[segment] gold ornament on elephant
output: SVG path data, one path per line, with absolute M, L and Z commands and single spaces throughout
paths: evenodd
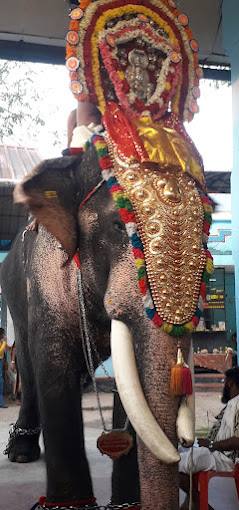
M 206 261 L 206 257 L 202 242 L 203 221 L 204 213 L 200 197 L 193 180 L 186 173 L 162 171 L 157 164 L 126 161 L 121 160 L 111 145 L 110 150 L 116 178 L 127 193 L 133 205 L 141 239 L 143 243 L 147 272 L 154 303 L 157 311 L 163 319 L 169 323 L 180 325 L 190 320 L 196 309 L 200 287 L 202 272 Z

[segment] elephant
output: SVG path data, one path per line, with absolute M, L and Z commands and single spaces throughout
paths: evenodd
M 112 485 L 112 505 L 117 505 L 135 502 L 140 498 L 142 510 L 178 510 L 178 436 L 185 445 L 192 445 L 194 432 L 193 413 L 193 398 L 170 397 L 170 374 L 177 355 L 177 339 L 153 324 L 146 315 L 137 283 L 137 271 L 125 225 L 102 177 L 95 146 L 91 146 L 79 156 L 67 156 L 43 162 L 15 188 L 15 201 L 24 204 L 39 221 L 38 232 L 20 231 L 1 269 L 1 287 L 13 319 L 18 360 L 22 381 L 22 402 L 16 427 L 30 432 L 23 435 L 14 432 L 8 454 L 10 461 L 32 461 L 38 459 L 40 452 L 38 444 L 39 426 L 43 428 L 47 474 L 47 502 L 63 505 L 68 502 L 93 501 L 93 489 L 84 444 L 81 403 L 82 387 L 87 371 L 79 320 L 85 313 L 85 321 L 92 347 L 93 367 L 110 356 L 110 331 L 112 336 L 112 353 L 119 394 L 137 437 L 133 450 L 115 461 Z M 181 336 L 181 347 L 186 361 L 190 355 L 190 334 Z M 115 413 L 115 426 L 122 426 L 124 419 L 123 410 Z M 74 258 L 76 252 L 80 257 L 80 273 Z M 137 479 L 138 469 L 135 464 L 138 457 L 140 496 Z M 81 288 L 84 302 L 79 298 Z M 79 272 L 83 281 L 80 288 Z

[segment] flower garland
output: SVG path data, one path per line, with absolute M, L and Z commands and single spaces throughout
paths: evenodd
M 192 112 L 189 111 L 189 107 L 193 100 L 192 90 L 194 86 L 198 86 L 198 79 L 202 77 L 202 71 L 198 64 L 197 51 L 193 51 L 190 45 L 190 41 L 194 41 L 192 32 L 188 26 L 183 25 L 179 20 L 182 16 L 175 6 L 172 6 L 169 1 L 160 0 L 162 1 L 161 10 L 171 19 L 180 33 L 183 43 L 184 56 L 183 59 L 184 65 L 183 66 L 182 81 L 180 85 L 178 85 L 178 91 L 177 98 L 174 96 L 172 103 L 172 111 L 178 114 L 180 118 L 186 121 L 192 120 L 193 116 Z M 154 6 L 158 6 L 158 0 L 151 0 L 151 2 Z M 185 63 L 184 61 L 185 56 Z
M 98 54 L 98 39 L 97 35 L 102 31 L 107 21 L 115 17 L 120 17 L 126 14 L 139 14 L 143 13 L 146 17 L 150 17 L 158 26 L 162 26 L 165 31 L 170 28 L 166 22 L 167 21 L 162 20 L 160 16 L 147 7 L 142 4 L 138 5 L 137 0 L 133 0 L 131 5 L 127 4 L 117 8 L 106 11 L 96 22 L 94 30 L 91 37 L 91 47 L 92 61 L 91 68 L 87 66 L 88 80 L 86 75 L 86 79 L 88 83 L 94 84 L 94 88 L 99 102 L 100 107 L 104 112 L 105 105 L 105 101 L 101 84 L 100 69 Z M 134 106 L 139 108 L 142 113 L 145 109 L 145 105 L 141 106 L 141 102 L 137 99 Z M 84 54 L 87 54 L 86 45 L 88 45 L 88 37 L 84 37 Z M 176 41 L 173 33 L 173 42 L 176 46 Z M 123 1 L 119 0 L 119 4 L 121 5 Z M 91 71 L 93 76 L 93 83 L 91 77 Z M 93 29 L 92 25 L 89 32 Z M 167 103 L 166 108 L 167 110 Z
M 130 22 L 130 26 L 128 21 L 129 20 L 121 19 L 115 23 L 117 24 L 110 28 L 110 31 L 113 36 L 114 35 L 124 29 L 128 27 L 132 28 L 136 28 L 140 25 L 138 24 L 143 22 L 143 23 L 147 24 L 149 21 L 153 21 L 151 17 L 151 12 L 149 17 L 144 15 L 144 19 L 142 20 L 142 15 L 140 12 L 136 18 L 131 18 Z M 160 36 L 156 30 L 152 28 L 154 31 L 156 35 L 155 36 L 155 40 L 161 39 L 167 48 L 169 45 L 178 45 L 177 40 L 173 33 L 173 39 L 171 32 L 167 34 L 167 27 L 165 24 L 165 28 L 164 30 L 167 35 L 170 41 L 166 40 L 161 36 Z M 106 37 L 109 31 L 106 27 L 99 34 L 99 39 L 98 37 L 99 42 Z M 177 50 L 179 50 L 179 46 L 177 46 Z M 170 37 L 171 34 L 171 39 Z
M 71 10 L 71 18 L 70 31 L 75 33 L 79 39 L 79 43 L 73 42 L 77 40 L 73 33 L 69 35 L 66 50 L 66 56 L 72 82 L 71 87 L 73 93 L 79 101 L 86 101 L 90 100 L 100 107 L 103 113 L 105 106 L 105 101 L 100 72 L 99 52 L 98 50 L 102 32 L 107 32 L 105 28 L 107 21 L 119 18 L 126 14 L 141 14 L 149 18 L 167 33 L 170 42 L 177 46 L 182 58 L 182 75 L 178 81 L 176 89 L 172 95 L 172 111 L 178 114 L 181 119 L 190 121 L 198 110 L 196 101 L 199 96 L 198 87 L 199 80 L 202 76 L 202 71 L 198 64 L 197 56 L 198 46 L 188 26 L 188 19 L 186 15 L 180 14 L 172 0 L 151 0 L 149 4 L 148 0 L 131 0 L 130 4 L 125 0 L 100 0 L 93 3 L 89 0 L 82 0 L 79 4 L 79 8 Z M 137 98 L 133 105 L 141 111 L 145 111 Z M 125 81 L 122 77 L 123 89 L 127 89 Z M 170 85 L 167 82 L 165 92 L 166 96 Z M 128 26 L 135 22 L 132 18 L 128 24 Z M 74 18 L 74 11 L 79 17 Z M 120 24 L 123 20 L 121 19 L 116 27 Z M 118 70 L 118 77 L 121 71 Z
M 181 70 L 181 57 L 177 52 L 175 47 L 170 46 L 160 37 L 155 35 L 152 30 L 148 28 L 145 24 L 141 24 L 136 27 L 132 26 L 123 28 L 118 32 L 114 32 L 114 37 L 110 35 L 110 45 L 107 36 L 101 40 L 99 46 L 104 64 L 114 85 L 116 93 L 121 104 L 125 111 L 130 115 L 133 113 L 136 118 L 139 118 L 146 109 L 150 111 L 153 119 L 155 120 L 163 115 L 167 110 L 169 101 L 175 90 Z M 130 88 L 122 68 L 119 66 L 116 56 L 115 43 L 120 44 L 125 41 L 129 41 L 129 33 L 131 40 L 141 35 L 145 41 L 154 42 L 154 47 L 166 53 L 167 57 L 163 63 L 161 71 L 156 84 L 156 90 L 145 104 L 137 98 L 135 93 L 130 92 Z M 172 55 L 177 55 L 177 61 L 174 62 Z
M 204 308 L 204 301 L 206 294 L 206 287 L 210 275 L 213 271 L 213 262 L 212 257 L 207 248 L 207 243 L 211 221 L 212 206 L 209 198 L 201 193 L 200 196 L 204 210 L 203 234 L 202 238 L 206 256 L 206 262 L 202 277 L 197 307 L 194 315 L 188 323 L 181 325 L 169 324 L 162 319 L 156 310 L 154 306 L 149 287 L 148 282 L 142 241 L 139 236 L 136 220 L 132 204 L 127 194 L 114 176 L 114 170 L 110 158 L 107 144 L 103 136 L 97 135 L 93 135 L 91 142 L 96 148 L 103 177 L 107 184 L 109 190 L 118 207 L 120 215 L 125 224 L 127 232 L 131 242 L 134 257 L 138 272 L 138 286 L 143 298 L 145 309 L 147 315 L 157 327 L 162 327 L 163 330 L 173 336 L 181 336 L 192 332 L 198 324 Z

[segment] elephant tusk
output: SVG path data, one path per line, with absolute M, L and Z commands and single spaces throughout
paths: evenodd
M 195 394 L 193 388 L 193 394 L 186 397 L 182 397 L 178 413 L 176 424 L 178 438 L 181 444 L 186 447 L 189 447 L 193 445 L 195 438 Z M 192 340 L 191 343 L 189 353 L 188 364 L 192 374 L 193 386 L 194 384 L 194 372 L 193 353 Z
M 117 320 L 111 320 L 111 347 L 114 370 L 116 382 L 120 397 L 126 413 L 137 434 L 155 457 L 167 464 L 179 462 L 180 457 L 177 451 L 159 426 L 149 408 L 142 390 L 137 370 L 132 340 L 132 336 L 128 328 L 124 323 Z

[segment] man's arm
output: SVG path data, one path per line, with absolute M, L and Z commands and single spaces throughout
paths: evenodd
M 210 451 L 216 451 L 216 450 L 221 452 L 226 451 L 232 451 L 239 450 L 239 437 L 233 436 L 233 437 L 223 440 L 219 441 L 215 441 L 213 442 L 206 438 L 198 438 L 197 442 L 200 447 L 203 446 L 209 448 L 210 445 Z
M 77 111 L 75 108 L 70 114 L 68 118 L 67 127 L 68 134 L 67 132 L 68 139 L 68 143 L 67 147 L 69 148 L 71 143 L 73 132 L 73 131 L 77 125 Z

